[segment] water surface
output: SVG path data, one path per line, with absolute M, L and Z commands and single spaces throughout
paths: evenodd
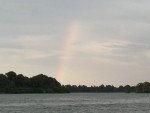
M 69 94 L 1 94 L 0 97 L 0 113 L 150 113 L 150 94 L 134 94 L 114 93 L 73 93 Z

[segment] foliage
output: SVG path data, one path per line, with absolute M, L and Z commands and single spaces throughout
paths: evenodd
M 130 85 L 123 86 L 115 87 L 112 85 L 103 85 L 103 84 L 99 86 L 92 86 L 88 87 L 84 85 L 78 85 L 80 86 L 72 85 L 67 85 L 63 86 L 66 87 L 64 88 L 71 92 L 88 92 L 103 93 L 107 93 L 118 92 L 122 93 L 121 92 L 131 93 L 129 92 L 134 92 L 135 90 L 135 86 L 128 86 Z
M 0 93 L 63 93 L 68 91 L 64 90 L 63 90 L 61 85 L 55 78 L 49 77 L 45 75 L 41 74 L 34 76 L 30 78 L 27 77 L 21 74 L 18 74 L 18 76 L 15 72 L 11 71 L 5 74 L 0 74 Z
M 90 87 L 83 85 L 75 86 L 77 85 L 61 85 L 55 78 L 49 77 L 45 75 L 41 74 L 29 78 L 21 74 L 18 74 L 18 76 L 15 72 L 11 71 L 5 74 L 0 74 L 0 93 L 61 93 L 78 92 L 91 92 L 102 93 L 119 92 L 124 92 L 129 93 L 133 92 L 140 93 L 150 93 L 150 83 L 148 82 L 140 83 L 135 86 L 126 85 L 124 86 L 115 87 L 112 85 L 103 85 L 103 84 L 99 86 L 90 86 Z
M 149 82 L 145 82 L 143 83 L 139 83 L 136 87 L 136 92 L 139 93 L 150 93 L 150 83 Z

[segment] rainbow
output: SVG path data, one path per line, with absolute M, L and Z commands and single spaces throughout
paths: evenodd
M 58 66 L 56 72 L 56 78 L 60 83 L 64 83 L 65 77 L 67 73 L 67 69 L 70 59 L 71 51 L 73 44 L 74 43 L 76 38 L 77 38 L 78 26 L 78 25 L 74 23 L 69 26 L 69 30 L 67 30 L 67 34 L 64 45 L 62 49 L 62 52 L 60 56 Z

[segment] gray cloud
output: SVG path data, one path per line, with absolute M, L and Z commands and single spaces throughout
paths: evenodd
M 148 76 L 150 63 L 149 61 L 150 57 L 150 37 L 149 39 L 150 20 L 149 11 L 150 9 L 148 0 L 139 1 L 135 0 L 128 0 L 124 1 L 112 0 L 109 1 L 97 0 L 91 2 L 90 0 L 72 1 L 68 0 L 64 1 L 57 0 L 53 1 L 45 0 L 46 1 L 36 0 L 0 0 L 0 52 L 1 72 L 5 72 L 12 70 L 29 75 L 29 76 L 40 73 L 52 74 L 54 78 L 59 65 L 61 55 L 64 54 L 64 48 L 69 32 L 70 27 L 73 23 L 77 25 L 76 39 L 70 46 L 70 51 L 68 51 L 68 56 L 64 56 L 68 59 L 68 63 L 64 64 L 67 66 L 66 77 L 63 83 L 77 84 L 98 85 L 102 83 L 106 84 L 108 83 L 116 85 L 123 84 L 135 84 L 150 79 Z

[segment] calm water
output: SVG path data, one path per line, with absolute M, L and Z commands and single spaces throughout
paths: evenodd
M 11 94 L 5 95 L 7 94 L 1 94 L 0 97 L 0 113 L 150 113 L 150 94 L 133 94 L 107 93 L 96 93 L 92 94 L 88 93 L 84 93 L 75 94 L 77 93 L 73 93 L 71 94 Z

